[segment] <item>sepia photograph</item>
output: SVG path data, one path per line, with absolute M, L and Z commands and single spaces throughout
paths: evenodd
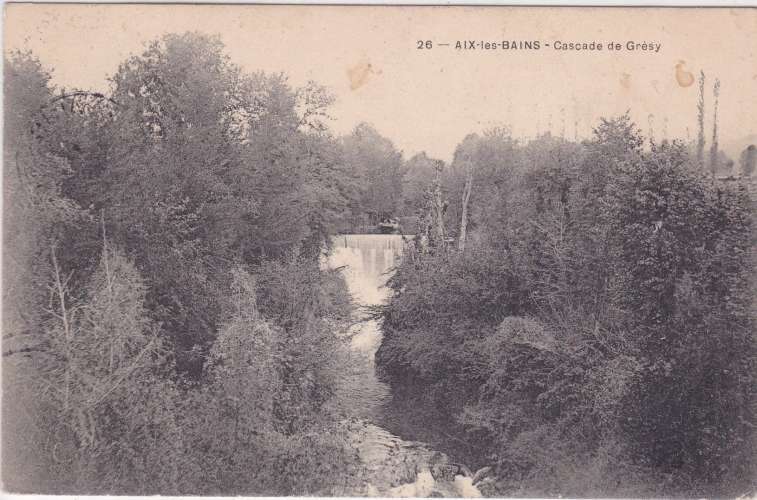
M 757 498 L 757 44 L 757 8 L 336 5 L 5 3 L 3 12 L 2 299 L 2 491 L 23 495 L 597 498 Z

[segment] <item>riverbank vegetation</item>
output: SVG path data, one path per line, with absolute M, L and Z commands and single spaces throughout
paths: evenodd
M 354 410 L 341 385 L 354 364 L 344 337 L 352 306 L 339 272 L 320 270 L 321 251 L 329 246 L 329 226 L 347 203 L 339 143 L 325 131 L 322 120 L 331 98 L 315 83 L 293 90 L 282 75 L 248 74 L 231 64 L 217 39 L 198 34 L 169 35 L 120 65 L 107 95 L 53 88 L 45 68 L 30 54 L 17 54 L 5 64 L 3 395 L 3 482 L 10 491 L 45 493 L 194 494 L 349 494 L 358 463 L 343 426 Z
M 395 404 L 409 415 L 396 432 L 419 432 L 434 445 L 477 466 L 493 465 L 495 478 L 486 493 L 498 496 L 701 496 L 730 497 L 754 491 L 755 357 L 752 205 L 743 184 L 716 181 L 682 142 L 645 139 L 627 115 L 599 122 L 591 139 L 578 143 L 547 135 L 524 145 L 512 140 L 504 129 L 467 137 L 458 147 L 446 181 L 450 208 L 444 221 L 450 235 L 459 237 L 464 203 L 469 202 L 469 242 L 464 247 L 448 241 L 407 256 L 391 280 L 394 296 L 384 310 L 383 340 L 376 357 L 381 376 L 392 385 Z M 474 181 L 468 202 L 465 192 L 472 170 Z

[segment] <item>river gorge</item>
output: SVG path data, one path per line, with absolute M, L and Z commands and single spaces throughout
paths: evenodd
M 352 298 L 357 305 L 355 322 L 351 332 L 351 350 L 366 367 L 351 385 L 356 406 L 369 409 L 350 425 L 352 442 L 358 452 L 364 472 L 364 489 L 356 494 L 374 496 L 421 497 L 436 496 L 459 497 L 476 497 L 481 495 L 468 476 L 456 474 L 446 455 L 430 449 L 424 443 L 403 439 L 387 431 L 382 425 L 384 409 L 390 399 L 390 388 L 376 378 L 374 357 L 381 341 L 380 321 L 371 316 L 367 308 L 383 304 L 388 299 L 390 291 L 385 285 L 398 261 L 402 256 L 405 245 L 412 243 L 412 237 L 392 234 L 347 234 L 334 237 L 332 251 L 328 259 L 328 267 L 341 270 Z M 443 469 L 453 470 L 452 474 L 443 475 L 438 472 Z

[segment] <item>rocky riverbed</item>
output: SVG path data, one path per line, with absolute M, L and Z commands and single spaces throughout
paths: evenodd
M 444 454 L 430 450 L 422 443 L 404 440 L 373 424 L 362 420 L 356 420 L 350 424 L 352 446 L 358 451 L 363 473 L 361 491 L 355 493 L 364 496 L 401 497 L 481 497 L 481 492 L 472 484 L 473 478 L 461 473 L 455 473 L 460 466 L 452 464 Z

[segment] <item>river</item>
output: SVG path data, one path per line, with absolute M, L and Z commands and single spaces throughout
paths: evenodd
M 359 306 L 350 347 L 365 368 L 358 383 L 353 388 L 356 407 L 373 409 L 361 414 L 355 425 L 352 440 L 358 451 L 364 470 L 364 489 L 357 494 L 373 496 L 427 497 L 431 496 L 472 497 L 480 496 L 480 492 L 471 483 L 470 479 L 457 474 L 451 482 L 440 478 L 438 464 L 448 461 L 445 455 L 430 449 L 423 443 L 401 439 L 380 426 L 381 407 L 388 401 L 389 388 L 377 379 L 375 372 L 375 354 L 381 342 L 381 330 L 379 322 L 368 315 L 364 307 L 383 304 L 388 299 L 390 291 L 385 285 L 393 268 L 402 256 L 406 241 L 401 235 L 367 234 L 351 234 L 334 236 L 333 250 L 328 259 L 328 267 L 341 269 L 352 298 Z

